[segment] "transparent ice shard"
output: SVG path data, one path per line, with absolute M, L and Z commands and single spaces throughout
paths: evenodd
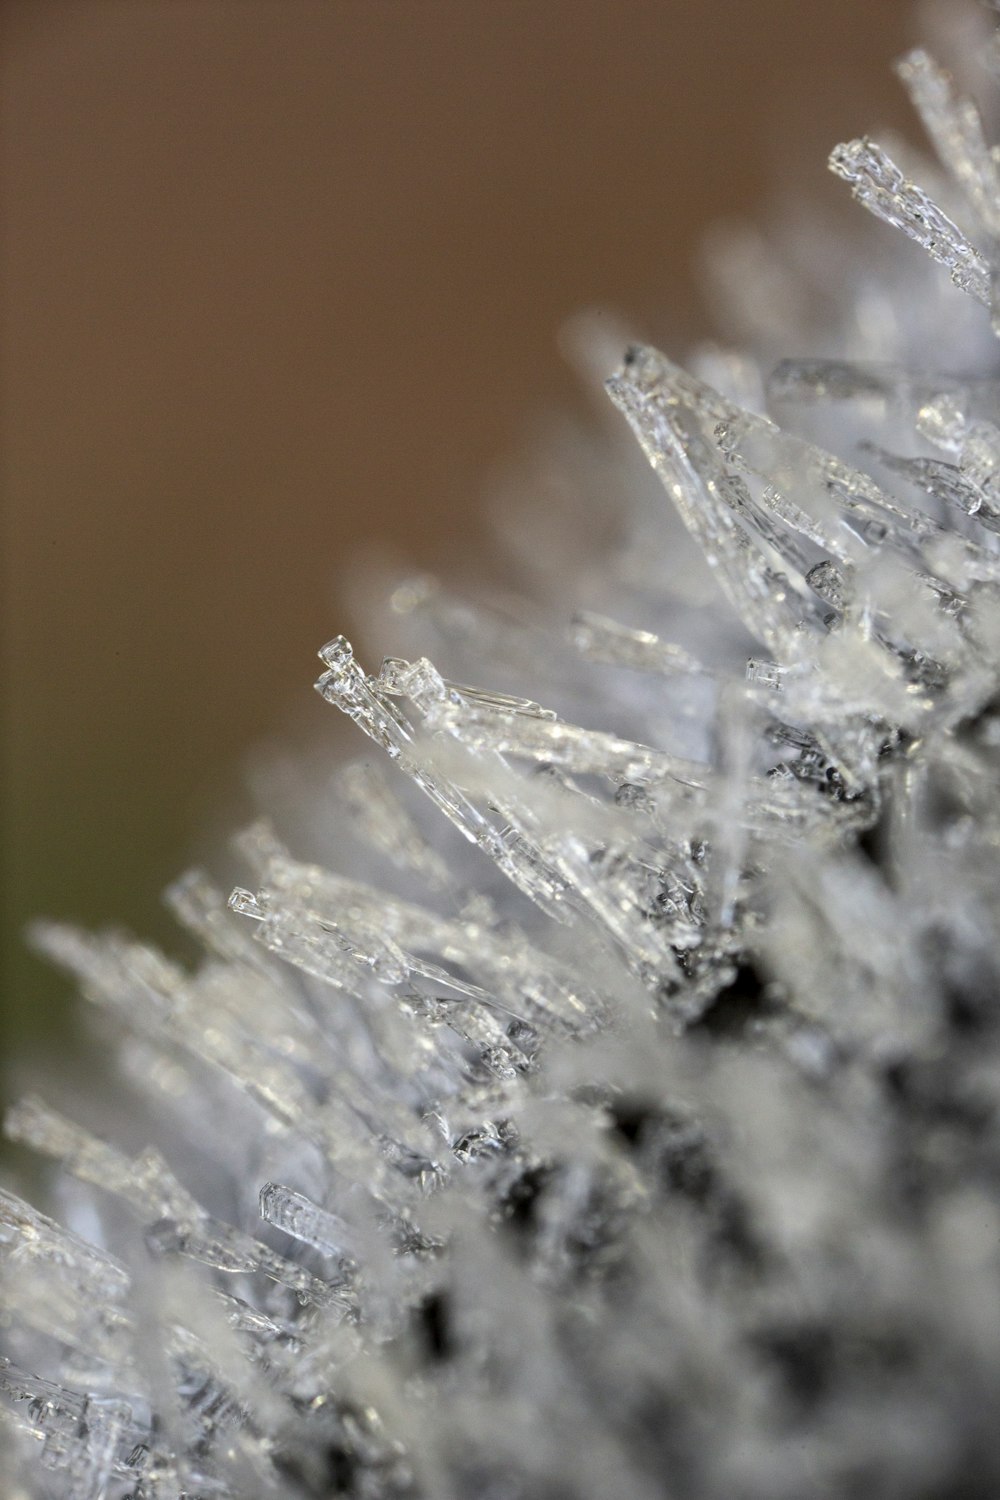
M 953 453 L 958 450 L 966 422 L 987 420 L 995 413 L 1000 387 L 994 377 L 980 374 L 956 375 L 939 371 L 871 361 L 796 358 L 780 360 L 768 376 L 767 389 L 770 404 L 782 412 L 808 405 L 828 410 L 838 404 L 856 403 L 875 424 L 897 417 L 914 428 L 931 443 Z
M 808 638 L 798 628 L 811 609 L 805 589 L 781 571 L 785 559 L 770 552 L 760 532 L 756 536 L 739 522 L 740 503 L 731 484 L 732 471 L 716 437 L 718 427 L 734 418 L 770 427 L 763 419 L 752 419 L 685 374 L 654 350 L 633 348 L 621 370 L 607 382 L 608 394 L 629 422 L 694 539 L 699 543 L 710 566 L 717 571 L 721 585 L 747 626 L 781 659 L 796 659 Z
M 532 700 L 456 683 L 442 678 L 442 684 L 449 694 L 487 710 L 492 709 L 500 713 L 547 720 L 556 719 L 554 711 L 543 707 Z M 377 691 L 392 696 L 408 696 L 407 683 L 411 680 L 412 664 L 407 660 L 396 657 L 385 657 L 373 685 Z
M 296 1060 L 267 1036 L 275 1027 L 254 1005 L 259 975 L 247 968 L 239 985 L 233 985 L 227 972 L 210 966 L 190 978 L 140 945 L 130 945 L 115 938 L 85 940 L 70 930 L 47 926 L 37 939 L 73 971 L 86 976 L 87 994 L 98 1003 L 127 1011 L 134 1026 L 156 1039 L 165 1038 L 216 1067 L 274 1118 L 330 1151 L 345 1169 L 363 1178 L 376 1164 L 357 1117 L 347 1114 L 334 1096 L 321 1110 Z M 278 1028 L 294 1025 L 295 1017 L 285 1012 Z M 279 993 L 268 983 L 264 994 L 277 1001 Z M 212 1015 L 212 1025 L 203 1025 L 205 1013 Z
M 128 1358 L 129 1320 L 127 1311 L 128 1273 L 121 1262 L 76 1235 L 14 1195 L 0 1189 L 0 1259 L 6 1296 L 12 1306 L 19 1306 L 27 1320 L 42 1331 L 113 1366 Z
M 442 966 L 392 945 L 392 956 L 386 961 L 387 939 L 358 931 L 357 915 L 343 914 L 339 921 L 326 914 L 325 903 L 314 894 L 308 905 L 300 903 L 291 892 L 287 901 L 273 902 L 268 921 L 283 933 L 279 950 L 281 956 L 332 983 L 341 954 L 348 965 L 344 988 L 366 999 L 365 974 L 398 994 L 403 1012 L 415 1018 L 418 1028 L 425 1018 L 436 1028 L 441 1024 L 471 1046 L 482 1064 L 499 1078 L 513 1078 L 516 1065 L 524 1063 L 519 1048 L 510 1045 L 506 1031 L 517 1014 L 511 1004 L 522 1004 L 530 983 L 528 975 L 505 974 L 498 993 L 467 981 Z M 359 1119 L 380 1119 L 384 1143 L 390 1136 L 406 1145 L 416 1160 L 428 1149 L 424 1131 L 391 1093 L 379 1086 L 380 1080 L 372 1073 L 367 1089 L 346 1078 L 340 1083 Z M 383 1023 L 375 1044 L 389 1067 L 401 1062 L 395 1081 L 398 1090 L 400 1073 L 419 1082 L 419 1068 L 428 1069 L 440 1060 L 430 1034 L 413 1033 L 409 1056 L 401 1060 L 390 1038 L 388 1047 Z M 390 1190 L 383 1170 L 372 1165 L 367 1176 L 376 1193 Z M 414 934 L 421 946 L 427 945 L 427 933 Z M 459 1058 L 449 1064 L 460 1069 L 454 1081 L 462 1075 Z M 454 963 L 453 950 L 441 955 Z
M 560 721 L 509 715 L 464 704 L 445 705 L 431 720 L 431 728 L 453 734 L 474 751 L 486 750 L 517 759 L 525 759 L 563 768 L 574 775 L 601 775 L 617 782 L 674 781 L 696 789 L 704 787 L 705 768 L 655 748 L 621 739 L 607 732 L 590 730 Z
M 959 466 L 941 461 L 921 457 L 909 458 L 890 453 L 869 442 L 864 448 L 873 455 L 887 468 L 909 480 L 915 487 L 977 519 L 978 523 L 992 531 L 1000 530 L 1000 513 L 985 502 L 984 485 L 978 484 L 964 474 Z M 982 477 L 987 482 L 992 475 L 995 463 L 1000 459 L 1000 447 L 994 454 L 986 453 Z M 963 453 L 968 453 L 968 445 L 963 442 Z
M 293 1353 L 301 1346 L 301 1336 L 290 1322 L 271 1316 L 231 1293 L 215 1288 L 215 1297 L 223 1311 L 229 1325 L 236 1333 L 246 1335 L 258 1346 L 268 1349 L 272 1346 L 283 1346 Z
M 853 197 L 877 217 L 902 231 L 949 271 L 952 282 L 988 308 L 991 304 L 991 276 L 988 260 L 935 203 L 918 187 L 908 180 L 888 155 L 875 142 L 862 138 L 836 146 L 829 158 L 830 170 L 850 184 Z
M 294 906 L 254 898 L 255 911 L 259 912 L 265 933 L 283 933 L 279 951 L 294 962 L 311 955 L 310 971 L 337 984 L 341 973 L 353 974 L 360 971 L 353 984 L 349 977 L 346 988 L 359 988 L 362 974 L 388 987 L 409 986 L 420 978 L 487 1006 L 497 1006 L 497 1000 L 480 986 L 473 985 L 449 973 L 439 965 L 405 950 L 357 911 L 317 917 L 307 908 L 297 912 Z M 247 893 L 238 891 L 234 909 L 247 911 Z M 347 960 L 347 970 L 342 970 L 340 956 Z
M 781 691 L 782 681 L 787 669 L 776 663 L 751 657 L 747 660 L 746 674 L 748 682 L 775 691 Z
M 439 774 L 417 744 L 417 729 L 378 692 L 354 658 L 349 643 L 339 636 L 319 653 L 329 668 L 315 686 L 326 700 L 352 717 L 402 768 L 470 842 L 476 843 L 519 888 L 551 915 L 562 919 L 566 894 L 565 884 L 545 863 L 526 848 L 504 837 L 503 827 L 487 809 L 480 809 L 449 777 Z M 424 671 L 422 687 L 411 673 L 407 688 L 427 707 L 450 692 L 436 673 Z
M 498 931 L 466 915 L 446 916 L 420 903 L 389 897 L 379 889 L 294 860 L 284 851 L 273 851 L 257 870 L 272 892 L 301 902 L 320 919 L 335 917 L 339 911 L 348 921 L 355 912 L 362 923 L 379 926 L 380 932 L 404 948 L 426 955 L 442 965 L 455 965 L 483 976 L 482 982 L 515 1013 L 525 1010 L 551 1016 L 580 1014 L 594 998 L 569 966 L 544 955 L 524 930 L 510 920 Z
M 439 676 L 428 662 L 406 663 L 395 658 L 383 678 L 393 697 L 409 700 L 416 717 L 405 719 L 416 746 L 427 733 L 455 740 L 476 759 L 486 757 L 483 767 L 493 785 L 493 804 L 504 811 L 524 853 L 545 863 L 563 877 L 566 889 L 605 927 L 643 973 L 676 974 L 676 962 L 669 951 L 668 927 L 661 932 L 640 923 L 642 892 L 648 879 L 636 862 L 606 853 L 599 862 L 585 844 L 571 836 L 549 837 L 522 785 L 512 779 L 506 761 L 527 754 L 549 767 L 563 759 L 564 768 L 578 775 L 606 773 L 633 786 L 647 776 L 657 753 L 646 747 L 616 745 L 610 738 L 517 712 L 505 712 L 498 700 L 485 707 Z M 442 977 L 432 968 L 413 963 L 413 956 L 397 953 L 387 969 L 369 941 L 360 943 L 340 938 L 337 947 L 392 982 Z M 754 817 L 786 821 L 800 828 L 821 822 L 827 810 L 793 809 L 775 788 L 774 795 L 754 792 Z M 730 481 L 718 487 L 732 511 L 745 515 L 766 543 L 792 553 L 794 545 L 741 495 Z M 801 582 L 828 605 L 845 586 L 833 563 L 812 567 Z M 716 426 L 719 416 L 732 419 L 735 414 L 717 396 L 694 389 L 691 398 L 704 401 Z M 425 771 L 450 767 L 444 779 L 453 783 L 454 762 L 427 747 Z M 830 821 L 857 821 L 857 813 L 829 811 Z M 244 898 L 245 909 L 259 916 L 263 910 L 259 898 Z M 306 928 L 299 921 L 296 940 L 316 943 L 319 938 L 305 939 Z M 459 771 L 469 789 L 482 779 Z M 688 792 L 703 789 L 687 774 Z M 616 749 L 629 756 L 619 764 L 614 758 Z M 875 489 L 862 475 L 858 488 Z M 664 760 L 656 770 L 678 770 Z M 731 420 L 726 426 L 727 442 L 731 434 Z M 339 923 L 327 925 L 335 934 Z M 500 790 L 510 784 L 510 796 Z
M 941 161 L 964 192 L 983 226 L 994 236 L 1000 234 L 1000 177 L 996 161 L 985 140 L 981 115 L 972 100 L 955 93 L 950 79 L 925 50 L 918 47 L 901 58 L 896 67 Z
M 328 1255 L 348 1264 L 351 1251 L 357 1249 L 357 1236 L 343 1219 L 319 1207 L 303 1195 L 278 1183 L 270 1182 L 261 1186 L 259 1198 L 261 1216 L 270 1224 L 296 1239 Z
M 571 643 L 583 655 L 594 661 L 657 673 L 669 677 L 680 675 L 702 676 L 707 674 L 707 669 L 690 653 L 680 646 L 662 640 L 653 632 L 635 629 L 589 611 L 580 611 L 575 615 L 568 632 Z
M 636 378 L 631 372 L 641 364 L 641 394 L 631 397 L 638 426 L 654 427 L 660 410 L 690 400 L 717 419 L 716 437 L 727 459 L 764 482 L 759 501 L 784 526 L 806 537 L 839 565 L 846 577 L 856 573 L 850 624 L 856 640 L 822 644 L 822 652 L 831 661 L 839 654 L 868 655 L 880 676 L 871 679 L 873 692 L 883 692 L 885 672 L 901 664 L 907 673 L 927 674 L 902 633 L 898 637 L 889 621 L 893 611 L 899 612 L 901 577 L 887 558 L 897 555 L 905 569 L 939 600 L 956 597 L 953 568 L 945 575 L 940 571 L 934 550 L 950 533 L 945 523 L 890 496 L 869 476 L 819 448 L 783 431 L 753 414 L 733 408 L 648 350 L 641 360 L 636 357 L 618 379 L 628 387 Z M 728 559 L 733 601 L 750 627 L 784 664 L 808 666 L 832 622 L 827 607 L 818 621 L 810 621 L 804 610 L 792 630 L 776 616 L 762 617 L 744 583 L 769 585 L 775 605 L 806 593 L 815 601 L 815 569 L 799 579 L 792 567 L 779 576 L 762 566 L 731 531 L 716 535 L 716 551 Z M 970 578 L 992 578 L 995 564 L 987 547 L 965 537 L 961 544 Z M 909 613 L 911 626 L 927 636 L 923 652 L 933 654 L 932 642 L 940 633 L 940 623 L 927 608 L 918 623 L 920 590 Z M 715 514 L 727 488 L 717 481 L 708 515 Z M 876 667 L 873 644 L 890 658 Z M 704 529 L 706 516 L 695 514 L 690 524 Z
M 60 1494 L 67 1500 L 104 1500 L 114 1480 L 136 1482 L 144 1467 L 146 1430 L 134 1423 L 131 1405 L 120 1399 L 93 1397 L 31 1374 L 7 1359 L 0 1357 L 0 1392 L 13 1402 L 16 1416 L 24 1430 L 41 1441 L 40 1463 L 60 1482 Z
M 229 1453 L 214 1453 L 225 1469 L 235 1454 L 265 1481 L 267 1464 L 264 1447 L 238 1433 L 251 1406 L 258 1418 L 276 1427 L 283 1419 L 281 1406 L 255 1369 L 257 1350 L 241 1344 L 235 1335 L 250 1333 L 256 1342 L 272 1321 L 245 1308 L 243 1317 L 232 1316 L 233 1299 L 219 1297 L 189 1276 L 143 1273 L 138 1285 L 121 1273 L 121 1300 L 124 1304 L 116 1348 L 82 1340 L 86 1330 L 57 1324 L 61 1287 L 56 1273 L 46 1283 L 36 1278 L 34 1302 L 23 1280 L 5 1282 L 20 1292 L 19 1316 L 77 1348 L 92 1361 L 103 1355 L 107 1370 L 98 1378 L 93 1362 L 90 1367 L 91 1394 L 80 1396 L 73 1389 L 16 1369 L 8 1360 L 0 1363 L 0 1390 L 27 1406 L 22 1426 L 43 1441 L 42 1463 L 59 1473 L 65 1494 L 87 1500 L 103 1494 L 111 1481 L 130 1480 L 144 1494 L 182 1494 L 184 1473 L 191 1485 L 199 1471 L 199 1461 L 187 1462 L 187 1453 L 200 1453 L 202 1462 L 225 1433 Z M 75 1239 L 57 1226 L 36 1221 L 31 1227 L 50 1245 L 53 1241 L 76 1252 Z M 167 1386 L 160 1388 L 159 1419 L 151 1423 L 148 1402 L 158 1383 L 149 1379 L 153 1366 L 159 1366 Z M 152 1297 L 159 1317 L 155 1357 L 147 1341 Z M 99 1288 L 91 1287 L 86 1307 L 93 1319 L 108 1306 L 96 1300 Z M 32 1260 L 44 1264 L 45 1254 L 32 1245 Z M 181 1452 L 178 1462 L 170 1452 L 172 1443 Z
M 896 392 L 901 381 L 909 384 L 913 376 L 908 372 L 870 363 L 818 358 L 787 358 L 779 361 L 767 378 L 767 392 L 773 402 L 820 403 L 876 397 L 883 398 Z
M 329 1307 L 335 1299 L 331 1288 L 244 1233 L 211 1217 L 176 1181 L 164 1162 L 152 1150 L 135 1159 L 130 1159 L 31 1097 L 12 1110 L 6 1125 L 13 1137 L 61 1161 L 72 1174 L 123 1198 L 147 1230 L 147 1242 L 160 1253 L 179 1253 L 230 1275 L 260 1273 L 294 1291 L 304 1301 Z M 36 1225 L 29 1206 L 0 1196 L 0 1211 L 7 1205 L 11 1223 L 42 1249 L 50 1260 L 61 1256 L 81 1275 L 109 1280 L 98 1305 L 111 1301 L 108 1288 L 115 1285 L 120 1303 L 129 1285 L 126 1271 L 81 1240 L 78 1249 L 58 1226 L 39 1217 Z
M 962 476 L 984 496 L 984 506 L 989 507 L 992 514 L 1000 505 L 1000 429 L 994 421 L 974 421 L 969 423 L 964 432 L 959 457 L 959 465 Z
M 347 1308 L 336 1287 L 312 1275 L 302 1267 L 286 1259 L 251 1237 L 207 1217 L 194 1221 L 179 1221 L 165 1217 L 149 1226 L 145 1235 L 147 1246 L 155 1255 L 181 1255 L 226 1275 L 247 1275 L 259 1273 L 294 1292 L 302 1303 L 345 1312 Z

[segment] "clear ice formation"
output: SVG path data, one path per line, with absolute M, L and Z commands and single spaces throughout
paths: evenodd
M 398 586 L 380 629 L 406 654 L 368 673 L 342 636 L 324 646 L 318 691 L 373 743 L 302 810 L 319 862 L 296 859 L 264 821 L 239 838 L 248 881 L 227 897 L 200 871 L 179 880 L 167 900 L 205 952 L 192 971 L 131 940 L 39 924 L 35 944 L 79 980 L 136 1108 L 90 1099 L 86 1127 L 31 1095 L 7 1115 L 7 1134 L 53 1163 L 41 1211 L 0 1190 L 5 1495 L 21 1500 L 318 1500 L 654 1500 L 986 1497 L 1000 1487 L 1000 1201 L 998 913 L 1000 882 L 1000 369 L 983 304 L 997 316 L 1000 148 L 987 146 L 978 110 L 922 51 L 898 68 L 940 160 L 940 205 L 867 139 L 836 148 L 830 163 L 865 207 L 918 243 L 850 282 L 813 358 L 703 348 L 685 370 L 651 347 L 632 346 L 606 390 L 623 420 L 562 452 L 562 496 L 514 546 L 544 602 L 466 604 L 426 578 Z M 617 533 L 554 589 L 562 548 L 536 544 L 548 525 L 555 536 Z M 749 307 L 789 276 L 776 256 L 764 285 L 732 285 Z M 837 283 L 837 251 L 810 274 Z

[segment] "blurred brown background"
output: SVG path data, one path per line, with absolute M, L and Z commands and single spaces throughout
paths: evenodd
M 692 269 L 702 231 L 718 215 L 766 214 L 766 194 L 781 169 L 828 202 L 844 192 L 822 170 L 832 142 L 907 115 L 887 63 L 911 39 L 905 0 L 112 0 L 7 0 L 3 13 L 3 411 L 5 524 L 4 1007 L 8 1040 L 67 1031 L 64 987 L 23 951 L 18 932 L 35 912 L 165 932 L 158 894 L 232 797 L 242 752 L 297 711 L 324 730 L 332 717 L 310 693 L 316 647 L 344 624 L 336 579 L 357 543 L 387 535 L 420 566 L 488 543 L 475 518 L 482 478 L 533 414 L 569 389 L 555 337 L 567 314 L 595 303 L 620 307 L 679 348 L 702 325 Z

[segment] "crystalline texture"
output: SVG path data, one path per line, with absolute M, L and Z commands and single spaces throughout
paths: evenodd
M 898 228 L 924 248 L 931 257 L 948 270 L 954 284 L 988 307 L 991 300 L 990 266 L 984 256 L 936 204 L 917 186 L 906 180 L 902 172 L 878 145 L 865 138 L 838 145 L 830 155 L 830 169 L 850 184 L 853 196 L 874 215 L 893 227 Z
M 43 1500 L 543 1500 L 980 1496 L 998 1491 L 1000 994 L 1000 425 L 998 369 L 913 259 L 846 290 L 840 328 L 823 331 L 824 357 L 804 357 L 792 275 L 747 239 L 730 251 L 727 303 L 768 352 L 780 332 L 797 353 L 774 368 L 756 349 L 700 351 L 690 372 L 651 346 L 632 346 L 606 388 L 623 421 L 616 439 L 583 441 L 563 464 L 560 495 L 578 489 L 579 512 L 553 510 L 552 534 L 617 535 L 554 600 L 467 603 L 426 577 L 397 584 L 383 624 L 392 653 L 370 674 L 341 635 L 323 647 L 319 693 L 365 732 L 369 757 L 343 768 L 300 810 L 319 858 L 297 859 L 263 818 L 236 840 L 247 871 L 229 897 L 197 870 L 171 887 L 168 904 L 204 952 L 191 969 L 127 938 L 39 923 L 35 945 L 76 977 L 143 1109 L 92 1099 L 93 1131 L 31 1094 L 8 1113 L 7 1134 L 49 1161 L 50 1215 L 0 1190 L 0 1266 L 5 1284 L 0 1389 L 14 1494 Z M 954 222 L 867 140 L 836 148 L 832 164 L 867 208 L 917 241 L 980 303 L 991 303 L 999 215 L 997 159 L 976 109 L 922 51 L 899 68 L 952 186 Z M 516 555 L 549 586 L 559 564 L 527 540 Z

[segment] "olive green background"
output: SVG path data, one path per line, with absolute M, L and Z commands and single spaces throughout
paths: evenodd
M 72 1042 L 66 987 L 25 952 L 18 934 L 37 912 L 166 936 L 159 889 L 240 813 L 240 763 L 249 746 L 287 726 L 336 738 L 331 715 L 311 693 L 316 647 L 346 623 L 339 582 L 358 545 L 383 538 L 423 568 L 490 546 L 476 512 L 484 479 L 525 426 L 572 388 L 555 343 L 560 324 L 581 306 L 618 306 L 677 351 L 705 322 L 692 269 L 703 232 L 715 218 L 766 212 L 778 180 L 828 206 L 846 194 L 823 170 L 829 145 L 871 127 L 910 125 L 888 62 L 913 36 L 910 5 L 895 0 L 126 0 L 8 0 L 3 12 L 3 451 L 5 589 L 3 1014 L 8 1057 L 41 1040 L 52 1050 Z

